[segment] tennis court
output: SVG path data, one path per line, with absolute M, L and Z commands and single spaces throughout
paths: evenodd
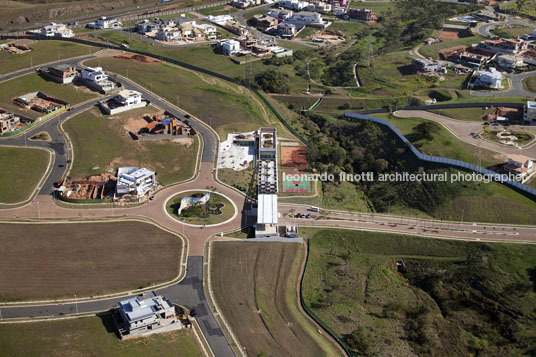
M 283 193 L 311 193 L 311 184 L 309 180 L 309 174 L 305 173 L 289 173 L 283 172 Z

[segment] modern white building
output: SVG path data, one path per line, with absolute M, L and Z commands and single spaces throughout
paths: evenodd
M 494 67 L 490 67 L 488 71 L 478 71 L 476 74 L 476 78 L 469 84 L 469 88 L 480 87 L 488 88 L 493 89 L 503 89 L 502 82 L 504 78 L 502 74 Z
M 515 55 L 499 54 L 496 58 L 497 63 L 500 68 L 510 69 L 512 70 L 516 68 L 524 66 L 523 58 Z
M 534 159 L 523 155 L 508 155 L 508 162 L 502 167 L 507 171 L 518 176 L 521 180 L 522 183 L 524 183 L 526 179 L 533 175 L 535 170 Z
M 118 19 L 108 18 L 104 16 L 91 23 L 90 23 L 86 26 L 89 28 L 99 29 L 103 29 L 118 28 L 122 26 L 122 23 L 117 20 Z
M 178 319 L 175 310 L 175 306 L 166 298 L 160 295 L 156 295 L 146 298 L 136 297 L 120 301 L 118 304 L 118 310 L 121 321 L 120 326 L 120 331 L 122 338 L 127 337 L 135 337 L 135 335 L 142 335 L 147 332 L 164 328 L 173 324 L 178 324 L 176 328 L 182 328 L 181 323 Z
M 322 17 L 319 13 L 306 11 L 301 11 L 303 12 L 295 13 L 284 21 L 294 24 L 299 27 L 306 26 L 326 28 L 331 24 L 329 21 L 324 21 Z
M 278 190 L 277 155 L 277 137 L 275 128 L 260 128 L 258 135 L 258 153 L 257 161 L 258 183 L 258 195 L 257 222 L 255 228 L 255 237 L 269 237 L 278 235 L 278 210 L 277 206 L 278 200 L 277 194 Z
M 217 38 L 217 29 L 215 26 L 207 24 L 195 24 L 194 22 L 194 27 L 198 29 L 204 34 L 205 38 L 209 40 L 213 40 Z
M 169 42 L 178 41 L 182 39 L 182 35 L 180 30 L 176 28 L 167 26 L 166 27 L 160 28 L 157 33 L 156 36 L 158 40 L 163 41 Z
M 281 22 L 283 23 L 278 24 L 277 29 L 279 35 L 283 38 L 291 38 L 295 36 L 297 32 L 297 28 L 296 25 L 289 23 L 285 22 Z
M 227 55 L 228 56 L 234 55 L 240 52 L 241 51 L 240 42 L 235 40 L 229 39 L 227 39 L 220 42 L 220 45 L 222 49 L 223 54 Z
M 93 82 L 97 83 L 108 80 L 109 76 L 105 73 L 102 67 L 87 67 L 82 70 L 81 75 L 82 75 L 82 79 Z
M 118 169 L 116 188 L 116 197 L 121 197 L 128 194 L 140 198 L 145 196 L 150 190 L 156 186 L 156 174 L 154 171 L 144 168 L 126 167 L 122 167 Z
M 234 21 L 234 18 L 230 15 L 222 15 L 214 16 L 210 15 L 204 19 L 205 21 L 213 23 L 220 25 L 223 25 L 227 23 L 228 22 Z
M 536 122 L 536 101 L 527 101 L 527 103 L 524 109 L 524 117 L 523 115 L 524 122 L 531 124 L 531 123 Z
M 50 24 L 43 27 L 39 32 L 41 35 L 49 37 L 55 37 L 70 38 L 74 36 L 74 34 L 72 30 L 68 28 L 65 24 L 59 24 L 52 22 Z
M 301 11 L 305 9 L 309 6 L 309 3 L 304 1 L 294 0 L 282 0 L 279 2 L 279 6 L 296 11 Z

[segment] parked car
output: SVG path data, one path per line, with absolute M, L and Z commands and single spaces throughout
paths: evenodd
M 151 201 L 155 199 L 156 197 L 156 195 L 152 195 L 150 198 Z

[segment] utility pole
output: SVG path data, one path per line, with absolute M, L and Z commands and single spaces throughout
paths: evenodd
M 37 207 L 38 215 L 38 219 L 40 219 L 40 203 L 41 202 L 37 201 Z
M 77 301 L 77 297 L 75 293 L 75 305 L 76 315 L 78 315 L 78 310 Z
M 30 55 L 30 60 L 31 58 L 30 63 L 30 68 L 34 67 L 33 66 L 33 55 Z
M 179 98 L 181 97 L 177 96 L 177 107 L 181 108 L 180 107 L 180 105 Z

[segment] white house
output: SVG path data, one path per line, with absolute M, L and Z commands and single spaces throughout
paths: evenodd
M 527 103 L 524 109 L 524 115 L 523 117 L 525 122 L 529 123 L 529 124 L 535 121 L 536 121 L 536 101 L 527 101 Z
M 118 171 L 116 187 L 116 197 L 120 197 L 124 195 L 129 194 L 140 198 L 146 195 L 152 188 L 156 186 L 156 173 L 153 171 L 145 168 L 125 167 L 120 167 Z
M 48 25 L 45 26 L 38 32 L 42 35 L 49 37 L 58 37 L 69 38 L 74 36 L 74 34 L 72 30 L 68 28 L 67 28 L 65 24 L 58 24 L 53 22 Z
M 522 183 L 527 178 L 531 176 L 535 170 L 534 159 L 523 155 L 508 155 L 508 162 L 502 167 L 507 171 L 518 176 L 522 179 Z
M 226 23 L 234 20 L 232 16 L 230 15 L 222 15 L 214 16 L 210 15 L 203 20 L 213 23 L 220 25 L 222 25 L 226 24 Z
M 82 74 L 82 79 L 92 82 L 97 83 L 105 81 L 107 81 L 109 77 L 108 76 L 103 70 L 102 67 L 87 67 L 82 70 L 81 76 Z
M 122 23 L 115 19 L 108 18 L 104 16 L 87 25 L 88 28 L 100 29 L 104 29 L 117 28 L 122 26 Z
M 144 34 L 153 32 L 157 30 L 159 26 L 157 23 L 145 19 L 135 24 L 137 32 Z
M 296 11 L 300 11 L 303 10 L 309 6 L 309 3 L 304 1 L 294 0 L 282 0 L 279 2 L 279 6 Z
M 297 29 L 296 25 L 290 23 L 284 22 L 279 24 L 278 23 L 277 30 L 279 35 L 283 38 L 292 38 L 297 33 Z
M 499 54 L 496 58 L 497 63 L 499 67 L 509 69 L 514 69 L 518 67 L 522 67 L 524 65 L 523 58 L 519 57 L 515 55 Z
M 289 10 L 279 9 L 277 10 L 273 10 L 269 11 L 266 15 L 271 17 L 280 19 L 284 20 L 288 18 L 293 15 L 293 11 Z
M 180 40 L 182 37 L 181 32 L 179 29 L 172 27 L 167 26 L 158 30 L 156 36 L 158 40 L 163 41 L 169 42 L 176 41 Z
M 217 29 L 215 26 L 207 24 L 194 24 L 194 27 L 200 30 L 208 40 L 213 40 L 217 38 Z
M 130 106 L 138 104 L 142 102 L 142 97 L 141 93 L 133 90 L 122 90 L 118 95 L 114 97 L 114 100 L 121 105 Z
M 177 318 L 174 305 L 165 297 L 158 295 L 151 297 L 145 298 L 136 297 L 120 301 L 118 304 L 118 311 L 126 331 L 126 335 L 141 334 L 148 330 L 154 330 L 174 324 L 181 324 Z
M 285 20 L 286 22 L 294 24 L 300 27 L 305 26 L 322 27 L 324 28 L 330 25 L 330 22 L 324 22 L 321 15 L 315 12 L 301 11 L 303 12 L 295 13 L 290 17 Z
M 240 46 L 240 42 L 230 39 L 226 39 L 228 40 L 224 40 L 220 43 L 222 50 L 222 51 L 225 55 L 230 56 L 240 52 L 241 48 Z
M 490 67 L 488 71 L 478 71 L 475 80 L 469 84 L 469 88 L 478 87 L 483 87 L 493 89 L 502 89 L 503 87 L 502 82 L 504 78 L 502 74 L 493 67 Z

